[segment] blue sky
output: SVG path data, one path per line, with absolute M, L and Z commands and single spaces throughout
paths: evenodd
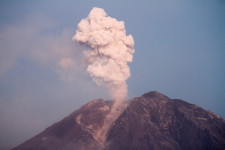
M 182 99 L 190 103 L 196 104 L 207 110 L 212 111 L 225 118 L 225 18 L 225 2 L 221 0 L 185 0 L 181 1 L 177 0 L 168 1 L 164 0 L 125 0 L 121 2 L 112 0 L 67 0 L 63 1 L 57 0 L 53 1 L 47 0 L 34 1 L 28 0 L 0 0 L 0 115 L 0 147 L 13 147 L 42 131 L 50 125 L 60 120 L 81 106 L 95 98 L 110 99 L 106 88 L 96 86 L 85 71 L 82 55 L 83 47 L 72 41 L 72 37 L 75 33 L 77 25 L 81 19 L 86 18 L 90 10 L 94 7 L 103 8 L 109 16 L 125 22 L 127 34 L 132 34 L 135 41 L 135 52 L 133 62 L 129 64 L 131 71 L 131 77 L 127 80 L 128 86 L 128 98 L 139 96 L 150 91 L 158 91 L 172 98 Z M 64 63 L 67 58 L 74 60 L 71 66 Z

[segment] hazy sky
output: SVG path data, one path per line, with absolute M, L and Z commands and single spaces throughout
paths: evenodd
M 72 41 L 72 37 L 75 33 L 77 26 L 81 19 L 86 18 L 92 8 L 97 7 L 103 8 L 109 16 L 125 22 L 127 34 L 132 34 L 135 41 L 135 52 L 133 61 L 130 65 L 131 76 L 128 80 L 128 98 L 139 96 L 150 91 L 157 91 L 166 95 L 171 98 L 178 98 L 197 105 L 214 112 L 225 118 L 225 0 L 219 0 L 141 0 L 124 0 L 120 1 L 110 0 L 53 0 L 41 0 L 37 1 L 27 0 L 0 0 L 0 147 L 13 147 L 42 131 L 47 127 L 68 115 L 81 106 L 95 98 L 110 99 L 107 90 L 103 87 L 96 86 L 86 72 L 82 52 L 85 48 Z

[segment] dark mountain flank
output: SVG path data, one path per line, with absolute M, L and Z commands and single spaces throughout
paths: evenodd
M 225 150 L 225 120 L 219 116 L 211 112 L 205 110 L 197 106 L 178 99 L 171 99 L 157 92 L 150 92 L 138 97 L 127 101 L 127 106 L 124 110 L 113 123 L 106 134 L 104 143 L 99 143 L 98 138 L 106 116 L 109 114 L 113 103 L 112 101 L 105 101 L 101 99 L 93 100 L 71 114 L 59 122 L 52 125 L 41 133 L 25 142 L 13 149 L 14 150 Z

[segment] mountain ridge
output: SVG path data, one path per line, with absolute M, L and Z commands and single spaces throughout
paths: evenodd
M 97 142 L 96 138 L 104 123 L 104 118 L 109 114 L 113 104 L 113 101 L 105 101 L 102 99 L 96 99 L 86 104 L 63 119 L 49 127 L 39 134 L 13 149 L 14 150 L 22 150 L 30 149 L 37 150 L 41 149 L 46 150 L 54 149 L 58 150 L 65 149 L 84 149 L 82 150 L 95 149 L 109 150 L 136 149 L 152 149 L 157 150 L 174 149 L 178 150 L 183 149 L 225 149 L 225 120 L 221 117 L 211 112 L 207 111 L 196 105 L 188 103 L 182 100 L 176 99 L 172 99 L 156 91 L 146 93 L 139 97 L 126 101 L 128 105 L 115 121 L 114 121 L 106 135 L 104 146 Z

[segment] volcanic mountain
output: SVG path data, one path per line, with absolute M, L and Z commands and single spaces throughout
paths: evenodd
M 13 149 L 14 150 L 225 150 L 225 120 L 219 116 L 211 112 L 205 110 L 197 106 L 178 99 L 171 99 L 157 92 L 150 92 L 139 97 L 126 101 L 126 108 L 113 123 L 106 134 L 104 143 L 99 143 L 98 138 L 106 116 L 109 114 L 113 104 L 113 101 L 105 101 L 101 99 L 97 99 L 90 102 L 80 108 L 59 122 L 52 125 L 36 136 L 32 138 Z

